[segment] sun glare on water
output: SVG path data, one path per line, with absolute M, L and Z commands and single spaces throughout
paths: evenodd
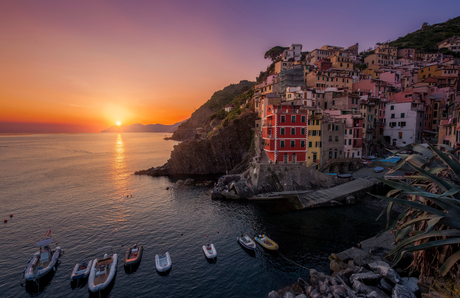
M 120 126 L 122 124 L 120 123 L 122 122 L 118 121 L 117 120 L 116 125 Z

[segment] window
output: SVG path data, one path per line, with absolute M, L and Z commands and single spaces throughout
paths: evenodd
M 316 125 L 319 125 L 319 120 L 316 120 Z
M 353 140 L 349 139 L 349 145 L 351 145 L 352 141 Z
M 296 116 L 294 115 L 292 116 L 291 117 L 291 122 L 294 123 L 296 122 Z
M 303 140 L 301 140 L 301 147 L 305 147 L 305 141 Z M 311 146 L 310 145 L 310 147 L 311 147 Z
M 281 117 L 281 123 L 285 123 L 286 121 L 285 117 L 283 114 Z
M 309 148 L 313 147 L 312 146 L 312 142 L 309 142 Z M 305 141 L 301 141 L 301 147 L 303 147 L 305 146 L 302 146 L 302 142 L 306 142 Z
M 336 127 L 336 131 L 340 130 L 339 129 L 337 124 Z
M 285 135 L 285 128 L 281 128 L 280 133 L 281 135 Z
M 306 116 L 301 116 L 301 122 L 304 123 L 305 123 L 306 119 Z
M 392 104 L 390 107 L 390 110 L 394 110 L 394 106 Z
M 295 147 L 295 140 L 291 140 L 290 143 L 290 147 Z
M 345 146 L 347 144 L 347 140 L 345 138 L 344 143 Z
M 395 118 L 395 114 L 391 114 L 391 118 Z
M 352 129 L 349 129 L 349 134 L 352 135 Z
M 295 135 L 295 128 L 291 128 L 291 135 Z
M 339 140 L 338 136 L 335 136 L 335 142 L 338 142 Z
M 301 128 L 301 135 L 305 135 L 305 128 Z
M 283 139 L 280 143 L 280 147 L 283 148 L 285 147 L 285 142 Z
M 321 130 L 318 130 L 318 136 L 321 136 Z
M 308 120 L 308 125 L 310 125 L 310 120 Z
M 332 105 L 335 105 L 335 100 L 332 100 Z
M 315 130 L 314 129 L 312 135 L 315 136 L 317 135 L 317 131 Z
M 399 139 L 402 139 L 403 132 L 399 132 Z
M 405 113 L 401 113 L 401 118 L 405 118 Z
M 329 136 L 329 142 L 332 142 L 332 136 Z

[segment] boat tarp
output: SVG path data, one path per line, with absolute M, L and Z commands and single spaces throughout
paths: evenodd
M 397 156 L 395 156 L 388 158 L 379 160 L 382 162 L 396 163 L 400 161 L 401 159 L 401 158 Z
M 52 241 L 52 239 L 50 238 L 42 240 L 39 242 L 38 241 L 37 247 L 38 247 L 50 244 Z

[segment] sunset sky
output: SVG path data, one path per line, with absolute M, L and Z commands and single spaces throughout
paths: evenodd
M 149 124 L 172 124 L 186 119 L 216 91 L 244 79 L 253 80 L 270 62 L 262 58 L 266 50 L 275 45 L 288 46 L 293 43 L 302 43 L 306 52 L 328 44 L 346 47 L 358 42 L 361 50 L 371 47 L 376 43 L 395 39 L 419 28 L 423 22 L 436 23 L 458 16 L 460 9 L 460 1 L 370 1 L 293 1 L 249 0 L 173 1 L 135 0 L 85 1 L 12 0 L 0 2 L 0 132 L 98 132 L 120 121 L 125 125 L 136 123 Z

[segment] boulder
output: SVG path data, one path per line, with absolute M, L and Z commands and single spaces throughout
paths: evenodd
M 342 268 L 340 264 L 335 260 L 332 260 L 330 263 L 330 270 L 333 272 L 337 272 L 341 270 L 342 270 Z
M 415 294 L 411 292 L 408 288 L 402 285 L 398 284 L 393 288 L 392 294 L 391 298 L 416 298 Z
M 191 186 L 195 184 L 195 183 L 194 179 L 190 178 L 187 178 L 184 183 L 185 186 Z
M 353 283 L 353 290 L 357 292 L 358 293 L 368 294 L 372 292 L 372 290 L 367 286 L 363 283 L 356 279 Z
M 281 298 L 276 291 L 272 291 L 268 294 L 268 298 Z
M 381 276 L 380 275 L 373 272 L 368 272 L 364 273 L 358 273 L 351 275 L 350 280 L 351 283 L 353 284 L 355 280 L 358 280 L 362 282 L 367 285 L 377 285 L 379 282 L 381 278 Z
M 281 297 L 284 298 L 295 298 L 295 295 L 291 292 L 287 292 Z
M 412 277 L 401 277 L 401 284 L 408 288 L 410 291 L 416 295 L 419 293 L 418 280 L 418 278 Z
M 382 278 L 379 283 L 378 287 L 388 294 L 391 294 L 393 289 L 393 285 L 392 285 L 384 279 Z
M 176 183 L 176 185 L 180 186 L 184 184 L 184 181 L 182 180 L 177 180 Z
M 300 294 L 300 295 L 295 296 L 295 298 L 306 298 L 308 297 L 304 294 Z
M 347 197 L 346 198 L 346 204 L 355 204 L 356 202 L 356 200 L 354 196 L 349 196 Z
M 383 291 L 377 287 L 373 286 L 369 286 L 369 287 L 372 291 L 377 293 L 378 297 L 385 298 L 390 298 L 390 296 Z
M 319 284 L 319 282 L 323 282 L 327 277 L 326 275 L 320 272 L 319 272 L 314 269 L 310 269 L 310 282 L 313 287 L 317 287 Z
M 394 284 L 399 284 L 401 280 L 401 279 L 398 273 L 386 263 L 379 261 L 381 262 L 368 263 L 369 267 L 375 272 L 386 278 L 389 281 Z

